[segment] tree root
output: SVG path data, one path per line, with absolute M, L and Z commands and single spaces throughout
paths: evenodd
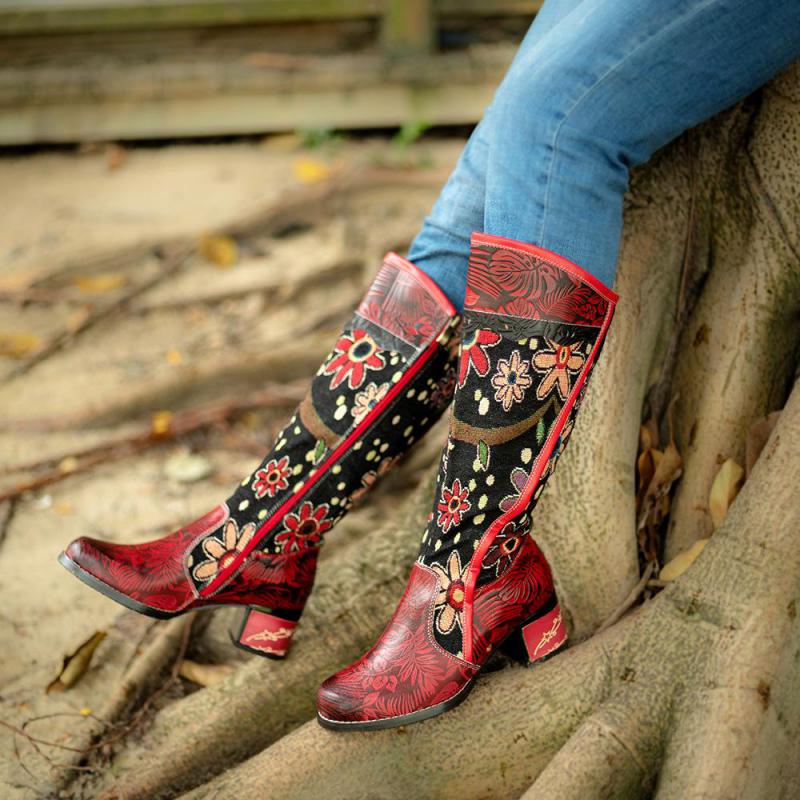
M 747 431 L 760 418 L 783 405 L 791 385 L 800 345 L 800 326 L 796 312 L 800 306 L 800 271 L 798 267 L 798 242 L 786 238 L 784 219 L 792 217 L 800 202 L 800 189 L 788 173 L 769 169 L 760 164 L 786 142 L 800 139 L 800 118 L 796 113 L 787 119 L 785 101 L 768 91 L 740 142 L 737 157 L 731 160 L 720 190 L 716 212 L 709 273 L 698 302 L 683 334 L 675 376 L 680 395 L 675 436 L 684 460 L 683 478 L 677 489 L 666 546 L 666 560 L 714 531 L 707 504 L 711 485 L 721 463 L 730 457 L 743 466 Z M 778 172 L 767 198 L 756 178 L 757 174 Z M 795 67 L 775 82 L 779 85 L 799 80 L 800 69 Z
M 405 582 L 407 567 L 413 560 L 427 510 L 432 481 L 426 480 L 404 519 L 375 532 L 369 552 L 362 552 L 355 558 L 345 550 L 321 566 L 317 586 L 305 612 L 290 658 L 283 663 L 255 657 L 225 680 L 178 701 L 161 712 L 141 743 L 120 753 L 114 761 L 114 779 L 107 789 L 128 800 L 166 796 L 179 787 L 189 788 L 273 743 L 314 714 L 315 686 L 342 663 L 352 659 L 368 648 L 387 620 Z
M 376 534 L 363 553 L 345 547 L 328 561 L 303 621 L 293 657 L 285 663 L 247 663 L 224 681 L 185 698 L 162 711 L 142 741 L 118 754 L 104 786 L 125 799 L 168 797 L 190 789 L 189 798 L 271 797 L 390 800 L 394 798 L 541 798 L 708 800 L 796 796 L 800 790 L 800 672 L 797 667 L 800 591 L 799 508 L 793 476 L 800 474 L 800 387 L 792 393 L 773 434 L 727 516 L 697 560 L 680 578 L 597 636 L 581 642 L 620 605 L 639 579 L 635 531 L 633 471 L 642 406 L 656 381 L 663 401 L 679 392 L 675 427 L 686 464 L 668 547 L 673 552 L 706 528 L 702 508 L 718 457 L 739 452 L 750 418 L 780 405 L 795 374 L 798 308 L 796 204 L 800 153 L 786 165 L 784 144 L 797 140 L 799 75 L 796 65 L 767 89 L 757 114 L 750 103 L 696 130 L 697 160 L 688 169 L 680 145 L 670 148 L 637 174 L 628 208 L 620 277 L 619 315 L 577 425 L 579 429 L 535 515 L 536 535 L 552 564 L 577 646 L 532 670 L 511 666 L 481 677 L 473 693 L 459 708 L 423 724 L 379 732 L 342 734 L 327 731 L 312 721 L 316 684 L 370 646 L 400 594 L 429 506 L 428 492 L 417 494 L 405 519 Z M 698 294 L 692 313 L 680 314 L 682 291 Z M 776 179 L 768 159 L 779 160 L 785 180 Z M 663 360 L 675 353 L 674 378 Z
M 793 488 L 782 476 L 800 471 L 800 388 L 794 392 L 768 448 L 716 536 L 682 578 L 617 626 L 532 670 L 510 668 L 485 676 L 461 707 L 420 726 L 359 734 L 332 733 L 311 721 L 235 769 L 186 796 L 191 799 L 254 796 L 339 799 L 368 798 L 515 798 L 531 783 L 530 798 L 645 798 L 655 785 L 656 798 L 723 798 L 738 796 L 730 788 L 789 767 L 782 759 L 756 764 L 741 755 L 752 751 L 770 731 L 764 720 L 775 712 L 763 697 L 777 669 L 795 653 L 797 623 L 786 610 L 800 588 L 800 555 L 795 544 L 800 515 Z M 707 771 L 709 742 L 718 761 L 711 774 L 686 773 L 687 757 Z M 666 759 L 660 775 L 658 764 L 663 751 Z M 690 736 L 670 735 L 688 729 Z

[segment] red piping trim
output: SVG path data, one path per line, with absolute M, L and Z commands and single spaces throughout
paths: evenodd
M 612 290 L 584 269 L 558 254 L 536 245 L 517 241 L 512 239 L 474 231 L 470 239 L 472 248 L 477 244 L 485 244 L 530 254 L 571 274 L 594 289 L 612 304 L 616 304 L 619 296 Z
M 452 317 L 458 313 L 451 302 L 432 278 L 411 262 L 394 252 L 388 252 L 384 258 L 384 264 L 389 263 L 400 270 L 411 274 L 417 279 L 424 284 L 428 292 L 435 297 L 439 305 Z
M 538 457 L 533 469 L 518 500 L 511 508 L 492 523 L 480 541 L 470 561 L 469 571 L 465 583 L 465 595 L 463 625 L 463 656 L 466 661 L 473 661 L 473 607 L 475 587 L 484 557 L 494 539 L 503 526 L 526 509 L 528 505 L 564 425 L 590 370 L 610 324 L 614 309 L 614 301 L 611 300 L 595 344 L 585 366 L 575 385 Z
M 236 559 L 199 592 L 201 598 L 212 594 L 231 577 L 264 536 L 271 531 L 288 511 L 297 504 L 326 473 L 328 469 L 360 436 L 386 407 L 403 389 L 429 359 L 439 344 L 435 338 L 421 353 L 401 379 L 389 391 L 382 401 L 373 408 L 360 425 L 356 426 L 346 438 L 338 445 L 313 476 L 306 481 L 301 491 L 291 496 L 273 512 L 258 530 Z M 441 335 L 442 328 L 436 335 Z

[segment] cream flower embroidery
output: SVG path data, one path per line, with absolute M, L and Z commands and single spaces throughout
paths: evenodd
M 207 559 L 196 566 L 192 574 L 197 581 L 209 581 L 233 562 L 251 540 L 256 530 L 255 524 L 251 522 L 244 525 L 240 531 L 237 524 L 234 520 L 228 520 L 222 532 L 222 539 L 212 535 L 203 541 L 202 547 Z
M 580 371 L 585 362 L 585 356 L 578 352 L 569 345 L 561 345 L 547 338 L 548 347 L 540 350 L 532 357 L 532 364 L 535 370 L 545 376 L 535 391 L 538 400 L 544 400 L 555 387 L 561 400 L 566 400 L 570 392 L 572 375 Z
M 492 386 L 496 389 L 495 400 L 502 403 L 504 411 L 509 411 L 513 404 L 521 402 L 524 397 L 525 390 L 531 386 L 532 379 L 528 372 L 529 368 L 527 361 L 522 361 L 519 352 L 514 350 L 509 360 L 499 359 L 497 366 L 497 371 L 491 379 Z
M 389 387 L 389 383 L 384 383 L 379 386 L 375 383 L 368 383 L 364 390 L 355 394 L 354 403 L 350 413 L 358 424 L 382 399 L 387 394 Z
M 462 569 L 458 550 L 453 550 L 448 558 L 446 566 L 435 563 L 431 564 L 431 568 L 435 573 L 439 581 L 439 590 L 435 602 L 436 626 L 439 632 L 445 635 L 451 632 L 457 626 L 461 629 L 463 617 L 463 608 L 465 600 L 465 579 L 469 564 Z

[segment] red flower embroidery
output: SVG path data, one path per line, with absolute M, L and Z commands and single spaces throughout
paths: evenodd
M 438 513 L 437 523 L 446 534 L 452 525 L 460 525 L 462 517 L 462 513 L 467 511 L 472 507 L 468 499 L 469 490 L 461 485 L 460 479 L 455 479 L 451 487 L 442 489 L 442 498 L 437 505 Z
M 283 552 L 288 552 L 304 549 L 320 543 L 323 533 L 332 527 L 333 521 L 326 519 L 329 509 L 328 504 L 322 504 L 316 508 L 309 502 L 304 502 L 300 508 L 299 513 L 288 513 L 284 518 L 283 523 L 285 529 L 275 537 L 275 542 L 281 544 Z
M 378 346 L 364 329 L 353 329 L 351 336 L 343 335 L 336 344 L 334 350 L 335 356 L 324 367 L 323 374 L 334 376 L 329 387 L 334 389 L 347 379 L 349 389 L 356 389 L 363 383 L 366 369 L 379 369 L 385 366 L 384 357 L 380 354 Z
M 271 499 L 279 490 L 288 489 L 288 477 L 290 473 L 288 456 L 284 456 L 279 460 L 272 459 L 266 465 L 255 472 L 254 479 L 251 487 L 257 499 L 261 499 L 267 493 Z
M 483 560 L 482 566 L 488 568 L 495 567 L 497 576 L 502 575 L 510 566 L 514 556 L 521 546 L 523 538 L 527 533 L 527 527 L 518 529 L 515 521 L 509 521 L 494 539 Z
M 479 377 L 485 377 L 488 373 L 490 366 L 489 359 L 485 348 L 496 345 L 501 339 L 500 335 L 488 330 L 477 329 L 466 334 L 462 342 L 458 381 L 459 386 L 463 386 L 471 367 Z

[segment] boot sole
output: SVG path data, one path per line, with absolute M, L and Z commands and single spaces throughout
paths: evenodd
M 478 673 L 451 698 L 433 706 L 403 715 L 386 719 L 362 721 L 336 721 L 327 718 L 317 711 L 318 722 L 325 728 L 338 731 L 347 730 L 381 730 L 419 722 L 441 714 L 454 708 L 464 701 L 471 691 L 477 678 Z
M 68 557 L 63 551 L 58 557 L 58 562 L 72 574 L 88 586 L 125 607 L 146 616 L 158 619 L 171 619 L 185 612 L 170 612 L 152 608 L 136 601 L 113 588 L 82 568 Z
M 385 719 L 360 721 L 337 721 L 324 717 L 318 710 L 317 719 L 320 725 L 327 729 L 341 731 L 359 730 L 363 731 L 387 729 L 420 722 L 451 710 L 461 704 L 468 696 L 490 659 L 488 658 L 472 678 L 452 697 L 440 703 L 414 712 Z M 522 629 L 553 609 L 558 601 L 549 602 L 533 617 L 508 634 L 496 647 L 496 651 L 503 651 L 506 644 L 518 637 Z M 555 648 L 540 658 L 525 661 L 528 667 L 544 662 L 565 648 L 566 639 Z

